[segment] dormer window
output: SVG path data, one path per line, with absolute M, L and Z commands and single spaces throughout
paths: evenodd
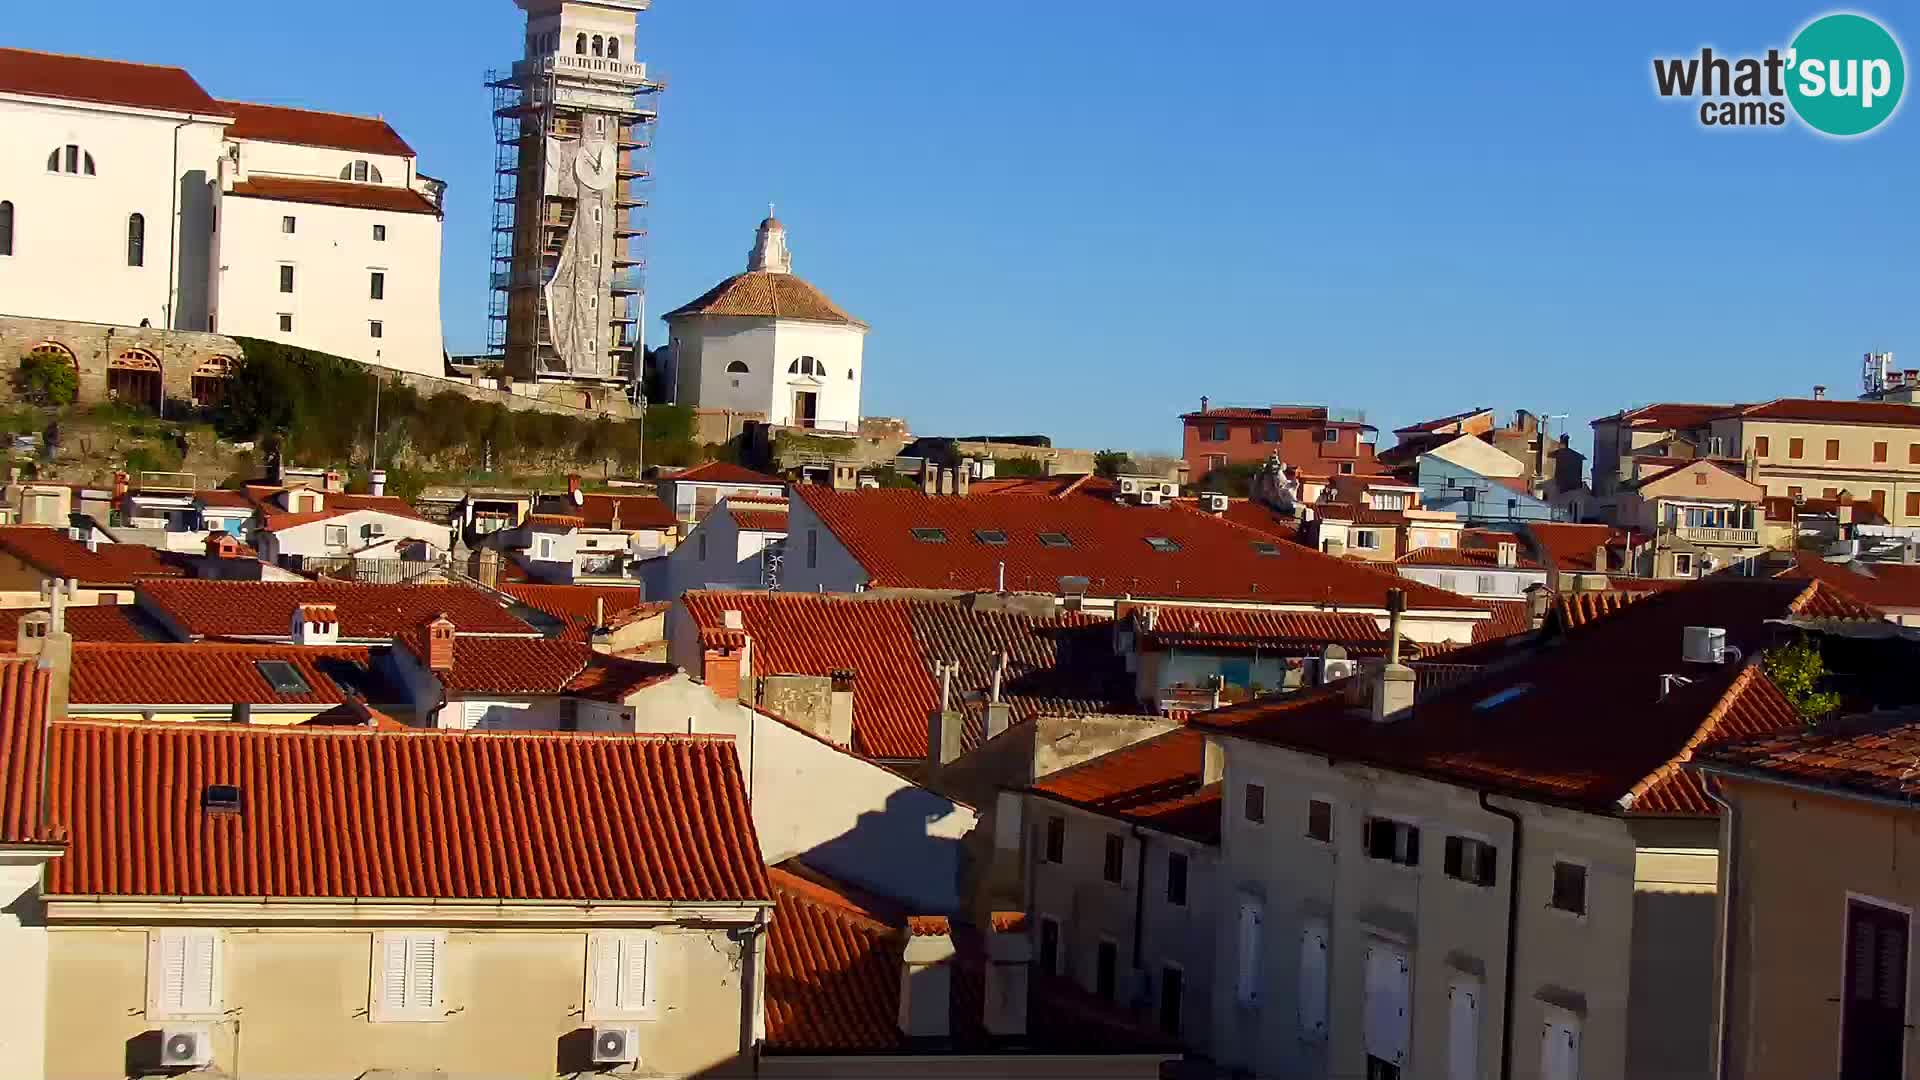
M 243 809 L 243 797 L 241 788 L 236 784 L 208 784 L 203 791 L 203 810 L 208 813 L 239 814 Z

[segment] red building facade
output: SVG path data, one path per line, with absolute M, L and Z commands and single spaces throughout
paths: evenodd
M 1210 408 L 1204 397 L 1200 411 L 1183 414 L 1183 453 L 1192 483 L 1198 483 L 1208 472 L 1226 465 L 1258 464 L 1277 451 L 1283 463 L 1310 473 L 1331 475 L 1378 472 L 1372 438 L 1377 429 L 1365 423 L 1332 419 L 1324 406 L 1278 405 L 1265 408 L 1224 407 Z

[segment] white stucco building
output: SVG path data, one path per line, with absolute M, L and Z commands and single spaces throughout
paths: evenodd
M 442 183 L 419 174 L 414 151 L 381 119 L 215 100 L 183 69 L 0 48 L 0 119 L 12 151 L 0 158 L 0 314 L 220 332 L 280 340 L 370 363 L 436 375 L 444 371 L 439 303 Z
M 858 431 L 866 324 L 833 303 L 825 294 L 792 272 L 792 259 L 783 225 L 771 215 L 760 223 L 746 272 L 729 277 L 697 299 L 667 314 L 675 401 L 701 409 L 721 409 L 763 414 L 770 424 L 849 433 Z

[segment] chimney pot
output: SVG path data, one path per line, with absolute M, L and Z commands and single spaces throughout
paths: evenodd
M 425 658 L 427 670 L 438 673 L 450 672 L 454 664 L 455 634 L 455 624 L 442 612 L 426 623 L 424 627 L 427 654 Z
M 1027 1035 L 1028 988 L 1032 957 L 1032 945 L 1027 933 L 1025 915 L 1019 912 L 996 911 L 991 913 L 988 940 L 988 974 L 986 983 L 983 1022 L 989 1036 L 1017 1037 Z
M 1813 396 L 1814 400 L 1824 400 L 1826 389 L 1825 385 L 1815 385 L 1813 388 Z
M 387 476 L 386 470 L 374 469 L 369 472 L 369 486 L 370 494 L 376 497 L 381 497 L 385 495 Z
M 902 1035 L 916 1039 L 943 1039 L 951 1034 L 951 976 L 955 953 L 948 920 L 941 916 L 912 916 L 908 921 L 907 937 L 902 955 L 898 1024 Z

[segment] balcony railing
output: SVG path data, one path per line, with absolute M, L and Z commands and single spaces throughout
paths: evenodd
M 1728 545 L 1751 546 L 1758 543 L 1758 529 L 1740 528 L 1677 526 L 1671 530 L 1680 539 L 1695 543 Z

